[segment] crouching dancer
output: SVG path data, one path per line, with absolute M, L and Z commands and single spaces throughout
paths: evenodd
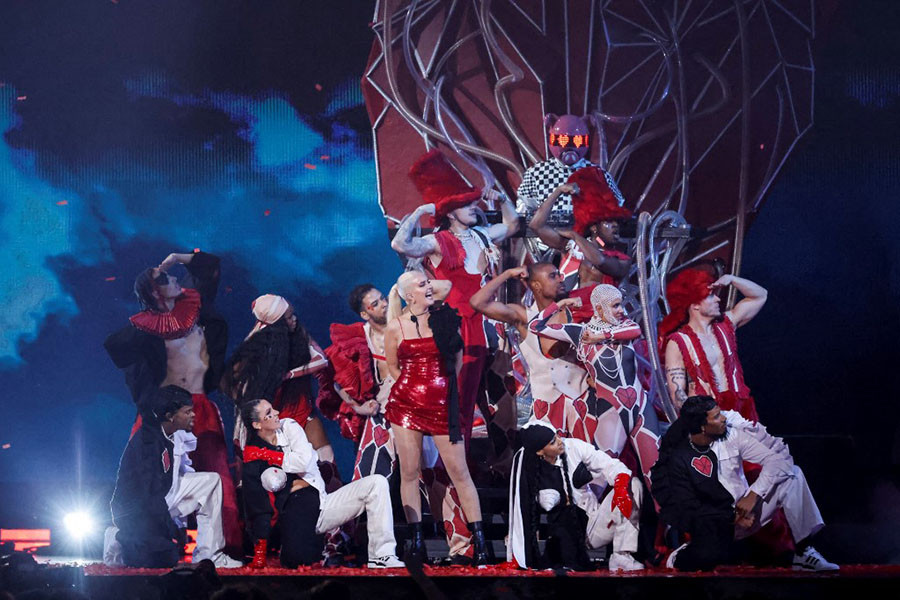
M 798 551 L 792 563 L 795 570 L 825 571 L 839 569 L 838 565 L 828 562 L 810 544 L 812 536 L 825 525 L 802 471 L 794 464 L 786 445 L 780 439 L 766 433 L 761 425 L 744 419 L 734 411 L 722 411 L 711 396 L 691 396 L 684 402 L 679 417 L 663 437 L 658 461 L 652 470 L 654 496 L 661 508 L 660 515 L 666 522 L 691 536 L 691 542 L 680 547 L 668 557 L 667 566 L 685 571 L 708 570 L 718 565 L 732 563 L 738 559 L 735 541 L 746 538 L 768 522 L 778 508 L 782 507 Z M 761 465 L 761 473 L 752 486 L 747 483 L 742 466 L 743 460 Z
M 552 428 L 540 422 L 534 421 L 519 432 L 522 447 L 514 458 L 510 494 L 507 560 L 515 560 L 521 568 L 562 567 L 575 570 L 590 569 L 586 548 L 598 548 L 613 542 L 613 553 L 609 560 L 609 571 L 632 571 L 645 568 L 631 554 L 637 550 L 639 519 L 642 490 L 640 482 L 632 479 L 630 470 L 621 462 L 596 449 L 590 444 L 574 438 L 560 438 Z M 548 513 L 549 536 L 546 553 L 542 557 L 537 544 L 537 528 L 542 510 Z M 605 479 L 614 489 L 600 502 L 588 485 L 596 476 Z
M 281 564 L 289 568 L 316 563 L 322 559 L 324 544 L 323 534 L 359 516 L 365 511 L 367 516 L 369 568 L 405 567 L 397 557 L 389 489 L 386 478 L 380 475 L 366 476 L 327 494 L 317 463 L 317 455 L 300 425 L 292 419 L 279 419 L 279 414 L 268 401 L 259 399 L 245 402 L 241 408 L 241 417 L 248 433 L 243 455 L 242 481 L 247 520 L 255 544 L 252 568 L 265 567 L 268 539 L 276 507 L 281 533 Z M 272 492 L 275 499 L 273 508 L 268 492 Z
M 180 557 L 183 538 L 182 531 L 190 514 L 197 514 L 197 542 L 192 558 L 193 563 L 210 558 L 218 568 L 235 568 L 243 565 L 222 553 L 225 542 L 222 520 L 223 486 L 219 474 L 212 472 L 194 472 L 188 453 L 196 449 L 197 439 L 191 432 L 194 425 L 194 411 L 191 393 L 173 384 L 156 390 L 150 404 L 153 415 L 146 413 L 141 425 L 129 441 L 121 459 L 111 505 L 114 527 L 107 530 L 104 552 L 104 562 L 134 567 L 167 568 L 176 564 Z

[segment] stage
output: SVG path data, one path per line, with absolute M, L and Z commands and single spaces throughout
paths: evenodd
M 558 598 L 566 595 L 586 592 L 606 598 L 661 597 L 737 598 L 742 597 L 782 598 L 820 597 L 827 593 L 879 596 L 896 590 L 900 566 L 864 565 L 844 565 L 839 573 L 815 574 L 784 569 L 758 569 L 746 567 L 723 568 L 711 573 L 678 573 L 664 569 L 625 574 L 611 574 L 605 570 L 586 573 L 567 573 L 550 571 L 528 572 L 500 565 L 481 569 L 457 567 L 426 567 L 421 575 L 398 569 L 379 570 L 340 568 L 335 569 L 305 568 L 294 570 L 270 567 L 260 572 L 246 568 L 218 571 L 221 586 L 253 584 L 274 597 L 294 597 L 330 580 L 347 593 L 345 597 L 396 598 L 406 597 L 455 598 Z M 188 577 L 162 578 L 169 571 L 164 569 L 110 569 L 98 563 L 85 566 L 46 565 L 48 570 L 67 569 L 73 584 L 94 599 L 146 598 L 161 586 L 186 585 Z

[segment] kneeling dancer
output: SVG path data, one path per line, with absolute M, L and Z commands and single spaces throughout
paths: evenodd
M 542 422 L 533 421 L 519 432 L 522 447 L 514 458 L 512 479 L 510 483 L 509 528 L 507 560 L 515 560 L 521 568 L 561 567 L 577 570 L 590 569 L 586 548 L 598 548 L 612 542 L 614 551 L 609 560 L 609 570 L 631 571 L 645 568 L 631 554 L 637 550 L 642 485 L 632 478 L 630 470 L 621 462 L 596 449 L 590 444 L 574 438 L 560 438 L 553 429 Z M 541 556 L 537 541 L 537 529 L 541 511 L 548 513 L 549 538 L 545 555 Z M 588 485 L 596 476 L 605 479 L 613 488 L 603 501 L 599 501 Z
M 218 568 L 234 568 L 242 566 L 241 562 L 229 558 L 222 550 L 225 545 L 222 517 L 223 501 L 223 483 L 218 473 L 193 471 L 188 453 L 196 449 L 197 439 L 191 432 L 195 418 L 191 392 L 169 384 L 155 392 L 139 428 L 130 439 L 121 459 L 111 505 L 114 527 L 107 530 L 104 552 L 104 562 L 134 567 L 167 568 L 174 566 L 180 558 L 185 522 L 189 515 L 196 514 L 197 526 L 197 542 L 192 558 L 193 563 L 209 558 Z
M 366 476 L 327 494 L 317 463 L 317 455 L 300 425 L 292 419 L 278 419 L 279 414 L 266 399 L 245 401 L 241 409 L 241 417 L 248 432 L 247 443 L 243 452 L 242 480 L 247 520 L 255 544 L 252 568 L 265 568 L 269 534 L 275 509 L 281 530 L 281 565 L 289 568 L 316 563 L 322 559 L 324 544 L 323 534 L 359 516 L 365 511 L 367 516 L 368 544 L 368 568 L 404 567 L 404 563 L 397 559 L 389 487 L 386 479 L 379 475 Z M 268 491 L 274 493 L 275 507 L 271 504 Z
M 779 507 L 783 509 L 797 549 L 793 562 L 794 570 L 839 570 L 838 565 L 828 562 L 810 543 L 812 536 L 824 526 L 823 520 L 801 469 L 794 464 L 787 448 L 781 440 L 766 433 L 762 426 L 744 419 L 735 411 L 722 411 L 711 396 L 691 396 L 684 402 L 679 417 L 662 438 L 658 463 L 653 467 L 654 496 L 660 506 L 660 515 L 666 522 L 691 536 L 691 542 L 681 546 L 669 556 L 666 566 L 684 571 L 706 570 L 738 560 L 735 541 L 746 538 L 768 522 Z M 748 485 L 742 466 L 742 460 L 761 465 L 761 473 L 752 486 Z

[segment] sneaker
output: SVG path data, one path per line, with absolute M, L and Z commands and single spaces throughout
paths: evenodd
M 630 553 L 620 552 L 614 552 L 610 558 L 608 567 L 610 572 L 621 571 L 635 571 L 644 569 L 644 565 L 636 560 Z
M 666 568 L 671 569 L 675 569 L 675 562 L 677 554 L 682 550 L 687 547 L 687 543 L 680 546 L 671 553 L 666 560 Z
M 794 556 L 793 563 L 793 570 L 806 571 L 835 571 L 840 569 L 839 565 L 827 561 L 816 549 L 811 546 L 807 546 L 805 550 L 800 554 Z
M 221 553 L 213 559 L 213 563 L 217 569 L 229 569 L 240 568 L 244 566 L 243 562 L 233 559 L 225 554 Z
M 405 568 L 405 563 L 399 560 L 399 558 L 394 555 L 389 555 L 389 556 L 373 558 L 369 559 L 367 564 L 368 568 Z

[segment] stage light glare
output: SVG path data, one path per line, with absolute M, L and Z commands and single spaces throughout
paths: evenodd
M 63 522 L 69 535 L 76 539 L 81 539 L 91 534 L 95 528 L 94 520 L 88 513 L 81 511 L 75 511 L 65 515 Z

